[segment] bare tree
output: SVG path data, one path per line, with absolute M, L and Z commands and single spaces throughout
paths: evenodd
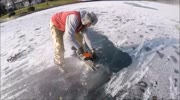
M 32 0 L 28 0 L 29 4 L 30 7 L 31 5 Z
M 49 0 L 46 0 L 46 4 L 48 5 Z
M 16 9 L 16 5 L 14 0 L 11 0 L 13 7 L 13 9 Z

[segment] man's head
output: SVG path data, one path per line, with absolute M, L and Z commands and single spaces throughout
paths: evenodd
M 96 24 L 98 20 L 96 14 L 92 13 L 94 12 L 89 12 L 83 11 L 81 13 L 81 20 L 82 24 L 87 26 L 94 25 Z

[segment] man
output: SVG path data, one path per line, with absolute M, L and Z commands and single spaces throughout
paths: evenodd
M 75 48 L 77 53 L 77 54 L 81 55 L 84 53 L 83 46 L 86 43 L 90 50 L 91 50 L 92 54 L 94 54 L 94 50 L 92 46 L 92 44 L 88 36 L 87 32 L 87 28 L 92 25 L 94 25 L 96 24 L 98 20 L 96 16 L 93 12 L 79 11 L 67 11 L 65 12 L 60 12 L 55 14 L 51 17 L 50 24 L 51 31 L 54 44 L 54 52 L 55 56 L 54 59 L 54 63 L 61 66 L 64 62 L 64 58 L 66 58 L 71 57 L 74 53 L 72 49 L 73 48 Z

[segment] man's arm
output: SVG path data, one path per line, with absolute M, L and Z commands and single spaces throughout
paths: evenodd
M 90 35 L 88 33 L 88 29 L 86 27 L 82 32 L 83 37 L 85 42 L 91 51 L 93 51 L 93 48 L 92 43 L 88 35 Z
M 64 39 L 65 39 L 69 40 L 70 44 L 76 48 L 77 49 L 81 48 L 80 47 L 80 46 L 76 39 L 75 38 L 75 34 L 77 26 L 78 28 L 79 22 L 77 16 L 76 16 L 72 14 L 72 15 L 67 16 L 66 21 L 65 28 Z

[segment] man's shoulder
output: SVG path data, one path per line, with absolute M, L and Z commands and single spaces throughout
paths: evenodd
M 78 16 L 74 15 L 75 14 L 71 14 L 67 16 L 69 20 L 76 21 L 78 22 Z

